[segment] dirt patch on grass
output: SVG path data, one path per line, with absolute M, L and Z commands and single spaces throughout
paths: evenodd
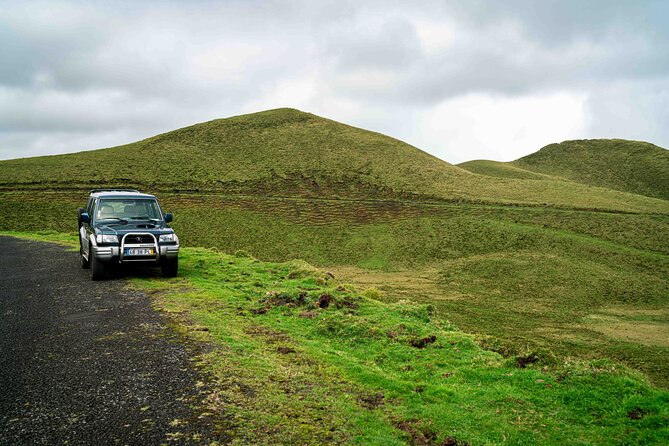
M 360 296 L 347 295 L 336 297 L 328 293 L 324 293 L 317 296 L 307 294 L 306 292 L 301 292 L 297 294 L 282 293 L 274 291 L 269 291 L 260 301 L 260 307 L 250 310 L 251 314 L 260 315 L 265 314 L 274 307 L 301 307 L 306 309 L 298 315 L 311 319 L 317 315 L 312 309 L 326 309 L 330 308 L 343 309 L 349 312 L 353 312 L 359 308 Z
M 609 338 L 626 342 L 631 342 L 653 347 L 669 347 L 669 309 L 663 309 L 616 307 L 610 307 L 597 310 L 597 313 L 589 315 L 583 319 L 579 327 L 598 332 Z
M 583 319 L 585 323 L 577 325 L 581 328 L 586 328 L 600 333 L 612 339 L 640 344 L 650 346 L 665 347 L 669 347 L 669 323 L 656 322 L 652 321 L 639 321 L 621 320 L 613 316 L 591 315 Z
M 269 291 L 263 299 L 264 304 L 271 307 L 276 306 L 300 306 L 306 304 L 307 294 L 305 293 L 300 293 L 296 296 L 286 293 L 280 293 L 273 291 Z
M 533 352 L 526 355 L 516 357 L 515 363 L 518 368 L 525 368 L 529 365 L 537 363 L 540 361 L 539 355 Z
M 285 334 L 260 325 L 251 325 L 245 328 L 244 332 L 249 335 L 256 338 L 263 338 L 269 343 L 287 342 L 291 339 Z
M 647 413 L 647 411 L 642 408 L 638 407 L 628 412 L 627 415 L 628 418 L 634 420 L 639 420 L 643 418 Z
M 416 421 L 402 421 L 395 423 L 395 426 L 409 435 L 409 443 L 414 446 L 430 446 L 437 445 L 437 436 L 435 432 L 429 429 L 420 427 Z
M 329 294 L 322 294 L 319 298 L 317 303 L 318 307 L 323 308 L 328 308 L 333 300 L 333 297 Z
M 384 402 L 385 396 L 381 393 L 375 393 L 373 394 L 369 394 L 358 397 L 358 403 L 363 407 L 370 409 L 374 409 L 382 405 Z
M 405 432 L 409 435 L 409 444 L 413 446 L 471 446 L 468 442 L 456 438 L 452 436 L 447 436 L 441 440 L 439 440 L 437 434 L 430 428 L 420 426 L 419 422 L 415 421 L 400 421 L 395 423 L 394 422 L 395 427 Z
M 391 296 L 393 300 L 405 299 L 416 300 L 418 295 L 421 301 L 440 301 L 464 299 L 472 297 L 453 290 L 446 290 L 439 283 L 438 271 L 430 269 L 388 272 L 383 271 L 367 270 L 361 268 L 347 267 L 338 267 L 335 271 L 340 280 L 353 282 L 363 288 L 375 288 Z
M 410 340 L 409 343 L 414 347 L 420 349 L 424 348 L 428 345 L 434 343 L 437 339 L 435 335 L 431 335 L 421 338 L 415 338 Z

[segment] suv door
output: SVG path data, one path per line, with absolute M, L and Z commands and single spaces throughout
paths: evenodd
M 86 210 L 89 216 L 89 223 L 83 223 L 80 229 L 81 238 L 82 242 L 82 251 L 86 253 L 86 257 L 90 260 L 90 256 L 89 249 L 90 245 L 89 240 L 90 234 L 93 232 L 91 224 L 93 219 L 94 213 L 96 206 L 96 201 L 94 198 L 90 198 Z

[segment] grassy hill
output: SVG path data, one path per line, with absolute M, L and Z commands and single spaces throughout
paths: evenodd
M 473 173 L 492 177 L 516 179 L 547 180 L 559 180 L 561 179 L 547 175 L 538 173 L 517 167 L 509 163 L 489 160 L 473 160 L 456 165 L 459 167 Z
M 561 177 L 576 182 L 669 200 L 669 151 L 649 143 L 616 139 L 601 140 L 588 140 L 566 141 L 559 144 L 551 144 L 532 154 L 519 159 L 511 163 L 512 166 L 538 173 Z
M 549 145 L 534 153 L 512 162 L 501 162 L 486 160 L 475 160 L 462 163 L 457 166 L 470 172 L 497 178 L 531 179 L 536 180 L 561 180 L 608 188 L 656 198 L 669 199 L 669 151 L 649 143 L 616 139 L 602 140 L 569 141 Z
M 157 194 L 166 211 L 175 212 L 174 226 L 185 246 L 214 248 L 229 253 L 244 251 L 263 261 L 302 259 L 333 272 L 340 279 L 379 289 L 378 299 L 391 304 L 406 300 L 432 305 L 435 321 L 494 338 L 489 347 L 507 356 L 535 351 L 548 357 L 611 360 L 644 372 L 655 385 L 669 387 L 668 303 L 669 289 L 669 201 L 575 182 L 555 172 L 545 173 L 515 164 L 479 161 L 453 166 L 395 139 L 294 110 L 280 109 L 195 125 L 124 146 L 90 152 L 0 162 L 0 230 L 32 232 L 47 229 L 72 234 L 77 207 L 85 203 L 87 187 L 107 185 L 137 186 Z
M 123 146 L 73 154 L 15 160 L 3 162 L 0 183 L 17 185 L 30 183 L 63 185 L 136 183 L 161 189 L 188 189 L 251 192 L 276 192 L 282 194 L 351 195 L 398 194 L 430 191 L 431 183 L 439 181 L 456 181 L 467 173 L 416 148 L 387 136 L 353 127 L 293 109 L 278 109 L 197 124 Z
M 71 154 L 0 161 L 0 190 L 43 189 L 85 189 L 94 186 L 132 186 L 162 192 L 193 191 L 263 195 L 344 198 L 421 198 L 490 203 L 514 203 L 545 206 L 669 213 L 668 202 L 605 189 L 588 187 L 573 182 L 548 179 L 540 183 L 526 178 L 497 178 L 475 174 L 440 160 L 399 140 L 292 109 L 278 109 L 198 124 L 119 147 Z

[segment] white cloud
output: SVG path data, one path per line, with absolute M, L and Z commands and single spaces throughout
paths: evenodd
M 442 158 L 455 163 L 473 159 L 489 159 L 508 161 L 518 158 L 550 143 L 563 141 L 565 137 L 574 138 L 583 138 L 588 123 L 584 108 L 585 96 L 567 93 L 555 93 L 547 95 L 526 96 L 519 98 L 498 97 L 482 94 L 475 94 L 447 101 L 439 105 L 420 121 L 422 139 L 420 143 L 432 153 Z M 446 144 L 430 145 L 431 141 L 446 141 Z
M 669 8 L 658 2 L 578 1 L 426 1 L 419 4 L 391 1 L 229 1 L 179 2 L 53 2 L 5 1 L 0 8 L 0 153 L 0 159 L 121 144 L 192 123 L 276 107 L 294 107 L 397 137 L 454 163 L 473 158 L 513 159 L 531 152 L 548 143 L 580 137 L 634 137 L 669 147 L 668 106 L 669 74 Z
M 632 139 L 664 144 L 664 148 L 669 148 L 669 129 L 666 124 L 669 120 L 669 79 L 660 79 L 655 81 L 645 82 L 619 82 L 600 86 L 592 90 L 591 94 L 585 106 L 588 115 L 598 117 L 590 124 L 589 131 L 602 137 Z

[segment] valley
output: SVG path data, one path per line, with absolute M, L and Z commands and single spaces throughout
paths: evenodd
M 370 408 L 378 418 L 367 418 L 355 404 L 347 406 L 362 429 L 390 439 L 388 424 L 412 438 L 415 444 L 435 444 L 457 430 L 457 438 L 477 444 L 498 444 L 506 433 L 492 427 L 497 421 L 485 405 L 504 400 L 504 417 L 520 409 L 524 422 L 506 419 L 516 443 L 531 437 L 535 444 L 556 444 L 575 434 L 583 443 L 606 444 L 607 436 L 584 427 L 593 423 L 608 426 L 619 441 L 629 431 L 639 445 L 649 438 L 659 444 L 667 434 L 666 391 L 669 387 L 669 217 L 667 151 L 645 143 L 604 140 L 556 144 L 515 162 L 473 161 L 455 167 L 398 140 L 291 109 L 280 109 L 195 125 L 125 146 L 75 154 L 0 161 L 0 232 L 74 243 L 77 212 L 91 187 L 135 187 L 157 195 L 167 212 L 175 213 L 173 226 L 188 250 L 180 278 L 166 283 L 154 278 L 138 278 L 132 285 L 156 293 L 156 307 L 175 316 L 185 335 L 243 352 L 250 368 L 270 375 L 289 366 L 267 338 L 285 339 L 305 359 L 294 366 L 308 389 L 323 371 L 343 379 L 304 397 L 306 402 L 281 402 L 309 414 L 321 394 L 334 408 L 337 391 L 355 383 L 370 395 L 382 394 L 385 404 Z M 294 300 L 303 292 L 330 293 L 335 299 L 360 298 L 365 311 L 348 313 L 342 306 L 335 315 L 317 309 L 311 318 L 311 302 L 268 306 L 265 313 L 254 313 L 272 292 L 285 293 Z M 426 347 L 414 367 L 426 368 L 425 374 L 394 361 L 398 357 L 409 363 L 412 349 L 396 351 L 391 336 L 404 324 L 411 329 L 400 335 L 449 339 L 448 354 Z M 641 394 L 655 417 L 655 427 L 632 426 L 613 408 Z M 260 393 L 261 383 L 227 358 L 202 360 L 222 380 L 225 369 Z M 408 385 L 414 381 L 428 387 L 451 367 L 460 367 L 461 389 L 438 384 L 433 393 L 413 392 Z M 565 373 L 583 380 L 554 398 L 540 391 L 533 398 L 530 384 L 547 382 L 556 387 Z M 279 405 L 276 387 L 249 409 L 235 392 L 226 397 L 239 402 L 243 419 L 252 419 L 264 401 Z M 541 428 L 562 404 L 571 409 L 549 429 Z M 592 159 L 598 160 L 590 178 L 577 168 Z M 316 412 L 339 433 L 345 422 Z M 326 440 L 328 434 L 307 429 L 298 442 L 313 435 Z M 271 414 L 264 413 L 256 430 L 271 425 Z M 474 413 L 470 421 L 455 413 L 463 406 Z M 510 373 L 519 380 L 507 385 L 498 380 Z M 507 398 L 517 399 L 522 409 L 507 407 Z M 604 166 L 606 147 L 616 151 Z M 606 409 L 595 415 L 598 397 Z M 491 387 L 477 395 L 477 383 Z M 622 159 L 636 159 L 631 170 Z M 354 344 L 371 333 L 369 343 Z M 489 429 L 489 436 L 476 436 L 481 429 Z M 335 277 L 322 282 L 324 270 Z M 464 395 L 476 395 L 470 407 Z M 324 369 L 307 367 L 318 360 Z M 454 423 L 437 422 L 447 415 Z

